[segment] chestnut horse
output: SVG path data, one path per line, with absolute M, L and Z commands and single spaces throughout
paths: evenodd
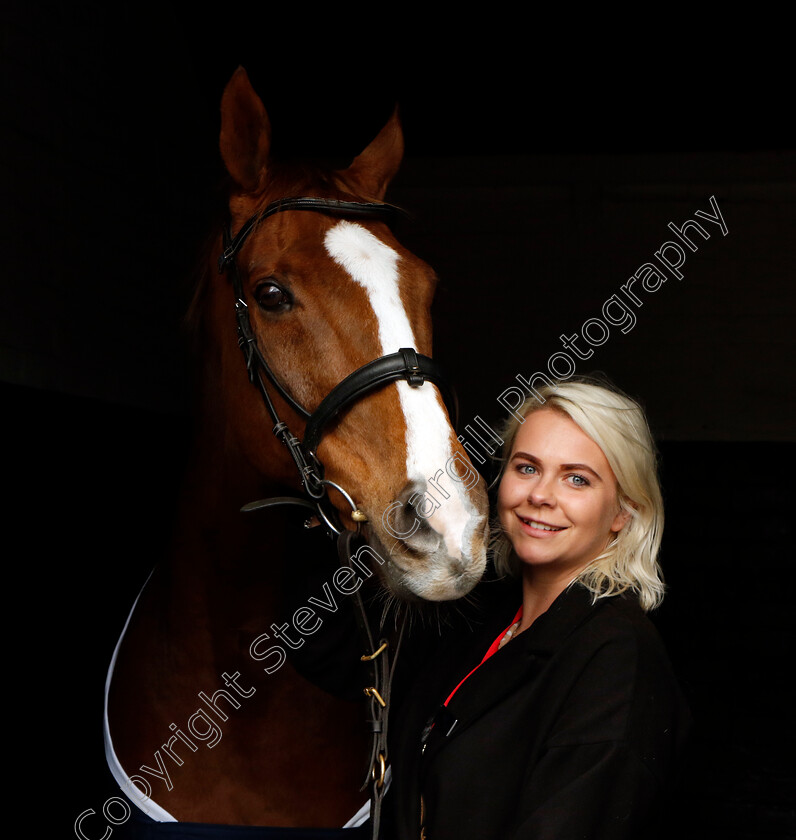
M 174 544 L 167 563 L 157 564 L 134 606 L 109 670 L 106 704 L 106 751 L 112 773 L 132 802 L 158 822 L 202 822 L 243 826 L 342 827 L 367 801 L 360 787 L 368 753 L 364 703 L 333 696 L 299 674 L 285 654 L 321 637 L 346 595 L 379 578 L 381 587 L 403 600 L 445 601 L 467 594 L 484 572 L 487 534 L 487 496 L 458 441 L 439 389 L 432 382 L 430 306 L 436 279 L 428 266 L 398 243 L 385 220 L 384 195 L 403 155 L 403 138 L 397 113 L 346 170 L 325 172 L 270 158 L 270 119 L 241 67 L 227 84 L 221 103 L 220 150 L 230 181 L 228 234 L 215 237 L 209 264 L 197 288 L 189 317 L 201 341 L 202 382 L 197 440 L 182 494 Z M 303 531 L 289 531 L 285 508 L 241 514 L 244 504 L 287 489 L 324 493 L 318 516 L 347 534 L 359 530 L 369 549 L 344 571 L 331 550 L 328 579 L 302 603 L 284 603 L 283 569 L 301 563 Z M 387 357 L 388 377 L 340 401 L 338 384 L 358 371 L 375 377 L 371 363 Z M 312 447 L 293 447 L 304 434 L 313 439 Z M 215 269 L 220 257 L 228 276 Z

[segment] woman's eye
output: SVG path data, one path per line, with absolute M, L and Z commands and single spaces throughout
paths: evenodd
M 523 475 L 531 475 L 535 473 L 536 469 L 533 465 L 527 464 L 520 464 L 517 468 L 518 472 Z
M 255 291 L 255 298 L 259 306 L 266 310 L 275 310 L 289 306 L 292 302 L 290 295 L 276 283 L 268 281 L 260 284 Z
M 578 487 L 585 486 L 589 486 L 590 482 L 584 476 L 576 475 L 569 476 L 572 484 Z

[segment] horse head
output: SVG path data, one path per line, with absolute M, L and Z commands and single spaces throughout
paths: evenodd
M 272 156 L 270 118 L 242 68 L 237 69 L 222 97 L 220 150 L 231 184 L 228 196 L 229 239 L 216 242 L 215 260 L 233 243 L 234 279 L 216 278 L 204 292 L 212 297 L 210 325 L 213 335 L 216 382 L 226 406 L 225 428 L 243 457 L 272 485 L 297 486 L 300 474 L 286 447 L 270 433 L 273 425 L 260 391 L 274 404 L 289 436 L 312 436 L 313 414 L 338 384 L 373 361 L 409 348 L 406 364 L 431 355 L 432 333 L 430 310 L 436 278 L 429 266 L 399 243 L 380 212 L 352 215 L 357 205 L 380 206 L 403 157 L 403 136 L 397 111 L 369 146 L 346 169 L 323 171 Z M 400 598 L 438 601 L 459 598 L 480 580 L 486 563 L 487 492 L 457 438 L 439 388 L 420 373 L 390 380 L 329 411 L 315 437 L 310 460 L 321 464 L 328 497 L 345 528 L 360 528 L 384 563 L 377 568 L 383 584 Z M 254 388 L 239 345 L 258 353 L 274 378 Z M 247 334 L 236 336 L 233 311 L 244 307 Z M 317 200 L 319 206 L 290 202 L 296 198 Z

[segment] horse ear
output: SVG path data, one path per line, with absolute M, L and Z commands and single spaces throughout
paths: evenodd
M 271 129 L 269 117 L 262 102 L 255 92 L 243 67 L 238 67 L 225 88 L 221 103 L 220 152 L 227 170 L 233 179 L 247 192 L 253 192 L 261 185 L 266 173 L 270 149 Z
M 389 184 L 399 169 L 404 154 L 404 140 L 397 106 L 388 122 L 373 141 L 353 161 L 349 168 L 342 173 L 348 182 L 354 182 L 363 196 L 382 201 Z

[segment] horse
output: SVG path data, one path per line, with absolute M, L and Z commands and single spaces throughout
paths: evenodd
M 222 94 L 219 147 L 227 178 L 226 223 L 215 231 L 187 316 L 200 343 L 200 381 L 195 439 L 167 559 L 155 566 L 133 607 L 111 662 L 106 691 L 105 737 L 109 767 L 130 801 L 155 820 L 242 826 L 342 827 L 363 805 L 361 778 L 370 736 L 363 722 L 363 703 L 382 699 L 376 689 L 360 702 L 331 693 L 300 673 L 287 655 L 322 636 L 346 596 L 373 582 L 402 601 L 442 602 L 467 595 L 485 570 L 488 521 L 486 493 L 456 435 L 444 378 L 432 361 L 430 309 L 436 278 L 428 264 L 399 244 L 389 224 L 396 210 L 383 199 L 403 157 L 403 134 L 397 109 L 373 141 L 346 168 L 326 170 L 271 154 L 271 121 L 244 68 L 237 68 Z M 286 568 L 301 576 L 302 529 L 288 527 L 289 513 L 266 502 L 242 512 L 252 500 L 296 501 L 311 524 L 337 535 L 357 534 L 359 549 L 348 565 L 329 564 L 327 580 L 302 603 L 285 601 Z

